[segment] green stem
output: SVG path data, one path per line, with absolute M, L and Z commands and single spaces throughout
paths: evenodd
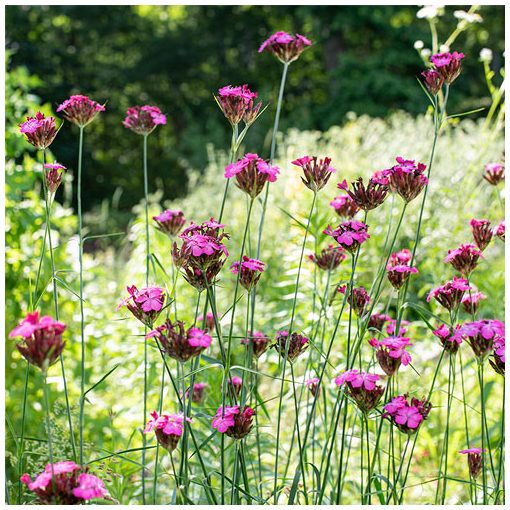
M 233 163 L 236 157 L 237 149 L 238 129 L 238 125 L 232 126 L 232 135 L 230 151 L 229 158 L 229 164 Z M 219 215 L 218 222 L 221 223 L 224 211 L 224 207 L 225 207 L 228 190 L 230 179 L 226 179 L 222 201 Z
M 483 504 L 486 505 L 487 503 L 487 480 L 486 465 L 485 460 L 486 456 L 485 449 L 489 447 L 489 445 L 486 445 L 485 422 L 485 413 L 484 390 L 484 382 L 483 378 L 484 374 L 483 367 L 483 360 L 478 360 L 478 377 L 480 392 L 481 418 L 481 431 L 482 465 L 483 493 Z
M 23 399 L 22 410 L 21 435 L 19 444 L 18 463 L 18 504 L 22 503 L 21 502 L 21 498 L 23 493 L 23 485 L 20 479 L 23 473 L 24 449 L 25 417 L 26 419 L 26 406 L 28 390 L 29 372 L 30 368 L 30 364 L 27 360 L 26 368 Z
M 48 445 L 49 461 L 51 465 L 52 479 L 52 483 L 54 489 L 55 482 L 54 477 L 53 466 L 54 462 L 52 436 L 51 429 L 50 406 L 49 401 L 47 377 L 47 368 L 45 368 L 43 375 L 44 381 L 43 388 L 45 408 L 45 418 L 47 431 Z

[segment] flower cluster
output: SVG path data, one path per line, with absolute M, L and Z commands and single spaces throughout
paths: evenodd
M 486 295 L 481 292 L 478 291 L 474 292 L 470 292 L 465 294 L 462 299 L 461 302 L 466 312 L 473 315 L 477 313 L 480 301 L 486 299 Z
M 456 325 L 454 329 L 442 323 L 440 327 L 433 331 L 433 334 L 439 339 L 445 350 L 451 353 L 456 353 L 458 349 L 462 342 L 462 333 L 460 325 Z
M 474 479 L 478 477 L 483 467 L 483 463 L 482 456 L 484 452 L 481 448 L 470 448 L 468 449 L 460 450 L 459 453 L 468 456 L 468 464 L 470 476 Z
M 375 408 L 380 400 L 385 388 L 377 384 L 380 379 L 379 375 L 360 372 L 356 369 L 352 369 L 343 373 L 334 379 L 337 386 L 345 386 L 350 397 L 354 400 L 361 411 L 368 412 Z
M 394 319 L 390 318 L 387 325 L 386 326 L 385 330 L 388 335 L 393 336 L 395 335 L 395 333 L 397 325 L 397 321 Z M 398 335 L 396 336 L 402 336 L 406 334 L 407 330 L 405 326 L 409 324 L 410 323 L 406 320 L 401 320 L 400 322 Z
M 82 504 L 88 500 L 106 498 L 108 493 L 101 479 L 89 473 L 78 465 L 71 461 L 62 461 L 52 464 L 47 464 L 44 471 L 37 475 L 33 482 L 29 475 L 25 473 L 20 479 L 38 498 L 38 503 L 46 505 L 71 505 Z
M 61 337 L 66 327 L 62 322 L 56 321 L 49 316 L 38 317 L 40 312 L 36 311 L 32 313 L 28 313 L 25 319 L 9 333 L 9 338 L 16 338 L 21 337 L 23 340 L 15 346 L 21 354 L 28 362 L 44 371 L 50 366 L 55 363 L 64 349 L 65 343 Z
M 27 117 L 27 120 L 19 125 L 21 134 L 24 134 L 28 142 L 38 149 L 43 150 L 50 146 L 58 132 L 56 127 L 55 118 L 51 116 L 46 117 L 43 113 L 37 111 L 35 117 Z
M 449 281 L 442 285 L 432 290 L 427 297 L 427 303 L 433 298 L 437 300 L 441 305 L 449 311 L 455 310 L 460 304 L 464 295 L 464 293 L 470 289 L 470 287 L 467 280 L 463 278 L 459 278 L 454 276 L 453 280 Z
M 410 274 L 414 274 L 418 272 L 416 268 L 409 265 L 411 258 L 411 254 L 409 250 L 405 249 L 398 252 L 393 253 L 390 257 L 386 268 L 387 272 L 387 277 L 394 288 L 398 290 L 403 286 Z
M 156 228 L 170 237 L 174 237 L 180 232 L 186 221 L 183 212 L 179 210 L 178 211 L 170 210 L 165 210 L 159 215 L 153 217 L 154 222 L 155 220 L 157 226 Z
M 362 178 L 360 177 L 355 181 L 351 183 L 352 189 L 349 189 L 347 181 L 345 180 L 338 184 L 338 188 L 344 190 L 360 210 L 368 211 L 374 209 L 381 205 L 386 198 L 389 190 L 388 183 L 386 178 L 381 178 L 379 175 L 375 174 L 369 179 L 368 185 L 365 186 Z
M 276 337 L 276 342 L 274 346 L 282 358 L 286 356 L 289 361 L 292 362 L 309 347 L 309 343 L 308 345 L 309 339 L 305 336 L 294 332 L 289 336 L 288 331 L 282 330 L 277 332 Z
M 426 169 L 426 165 L 422 163 L 416 163 L 415 160 L 407 160 L 400 156 L 396 158 L 397 164 L 381 173 L 386 176 L 389 189 L 393 192 L 399 194 L 406 203 L 408 203 L 416 198 L 422 191 L 428 183 L 428 179 L 424 174 Z
M 225 116 L 232 126 L 239 124 L 243 120 L 247 126 L 252 124 L 255 120 L 262 106 L 261 102 L 254 106 L 254 101 L 257 97 L 257 93 L 251 91 L 246 84 L 240 86 L 225 86 L 219 89 L 217 98 L 216 98 Z
M 408 434 L 411 434 L 417 431 L 421 424 L 427 417 L 432 407 L 431 403 L 424 398 L 420 400 L 413 397 L 409 403 L 408 394 L 404 394 L 393 398 L 389 403 L 384 406 L 383 418 L 388 418 L 401 431 Z
M 212 427 L 218 430 L 218 432 L 223 433 L 234 439 L 242 439 L 249 433 L 253 425 L 253 418 L 255 411 L 246 405 L 241 413 L 240 407 L 238 405 L 230 407 L 219 407 L 215 416 L 212 421 Z
M 330 244 L 325 248 L 323 248 L 319 254 L 311 254 L 307 257 L 321 269 L 324 270 L 332 270 L 337 268 L 344 259 L 345 261 L 346 255 L 344 249 L 340 246 L 335 246 Z
M 265 264 L 259 260 L 250 258 L 244 255 L 241 262 L 237 261 L 232 264 L 230 269 L 233 274 L 238 275 L 239 273 L 239 281 L 244 288 L 248 291 L 251 291 L 257 284 L 261 276 L 265 269 Z M 240 266 L 240 272 L 238 271 Z
M 168 122 L 166 117 L 159 108 L 154 106 L 145 105 L 143 106 L 135 106 L 128 108 L 126 117 L 123 123 L 124 127 L 125 127 L 140 135 L 147 136 L 153 132 L 158 125 L 164 125 Z
M 46 187 L 50 194 L 55 194 L 61 183 L 63 174 L 66 169 L 68 168 L 56 162 L 52 163 L 44 164 L 45 171 L 44 175 Z
M 494 233 L 489 220 L 481 219 L 483 220 L 471 219 L 470 224 L 472 230 L 473 238 L 477 247 L 478 247 L 480 251 L 484 251 L 487 246 L 489 245 Z
M 255 330 L 252 334 L 249 330 L 248 333 L 247 338 L 240 339 L 240 343 L 246 346 L 247 349 L 253 349 L 253 353 L 257 359 L 269 348 L 270 338 L 263 333 Z
M 495 342 L 500 341 L 500 339 L 505 337 L 505 325 L 501 321 L 495 320 L 487 320 L 485 319 L 467 323 L 460 329 L 463 336 L 472 349 L 475 355 L 479 358 L 483 360 L 490 354 L 494 347 Z
M 365 287 L 354 287 L 350 293 L 347 299 L 348 304 L 352 307 L 352 309 L 358 317 L 361 317 L 365 311 L 367 306 L 370 301 L 370 297 L 364 288 Z M 342 285 L 337 288 L 337 292 L 345 295 L 347 291 L 347 285 Z
M 151 286 L 138 290 L 134 285 L 127 288 L 129 295 L 126 299 L 122 300 L 117 307 L 118 310 L 125 305 L 131 313 L 146 326 L 152 327 L 162 310 L 165 299 L 164 289 L 156 286 Z
M 144 431 L 144 434 L 154 430 L 158 443 L 169 452 L 172 452 L 177 446 L 180 438 L 184 431 L 185 420 L 191 422 L 191 418 L 186 418 L 186 420 L 182 414 L 176 414 L 168 415 L 164 414 L 160 416 L 157 411 L 153 411 Z
M 87 96 L 81 95 L 73 95 L 57 107 L 57 112 L 63 112 L 65 119 L 83 128 L 91 122 L 92 122 L 99 112 L 105 111 L 105 106 L 98 103 L 92 100 Z
M 352 254 L 356 253 L 361 244 L 362 244 L 370 237 L 368 233 L 368 227 L 365 223 L 354 220 L 348 220 L 343 222 L 334 229 L 333 230 L 329 224 L 324 233 L 334 238 L 337 243 L 343 248 Z
M 439 53 L 432 55 L 430 59 L 432 64 L 434 65 L 434 70 L 437 71 L 448 85 L 452 84 L 454 80 L 458 77 L 461 71 L 461 61 L 464 57 L 464 54 L 455 51 L 452 53 Z
M 353 218 L 355 214 L 359 211 L 359 208 L 349 195 L 342 195 L 334 198 L 330 203 L 330 205 L 341 218 L 349 219 Z
M 262 191 L 267 182 L 275 182 L 279 173 L 279 167 L 271 165 L 256 154 L 248 153 L 236 162 L 228 165 L 225 169 L 224 177 L 229 179 L 235 176 L 236 180 L 236 186 L 253 198 L 256 198 Z
M 482 256 L 481 251 L 477 249 L 475 245 L 469 243 L 460 245 L 457 249 L 449 250 L 447 255 L 444 260 L 445 262 L 449 262 L 455 269 L 465 275 L 469 275 L 477 266 L 479 260 Z
M 279 31 L 270 36 L 268 39 L 263 42 L 258 51 L 260 53 L 266 50 L 273 54 L 283 63 L 290 63 L 298 59 L 298 58 L 305 48 L 311 45 L 312 43 L 309 39 L 299 34 L 291 35 L 283 31 Z
M 318 159 L 316 156 L 311 157 L 309 156 L 304 156 L 293 161 L 292 164 L 302 168 L 304 175 L 301 179 L 305 186 L 316 193 L 322 189 L 328 182 L 332 174 L 336 172 L 334 168 L 330 166 L 331 158 Z
M 501 182 L 505 180 L 505 168 L 503 164 L 499 163 L 489 163 L 485 165 L 483 177 L 486 181 L 495 186 Z
M 412 360 L 411 356 L 406 350 L 406 348 L 412 345 L 409 338 L 397 336 L 392 336 L 380 340 L 373 338 L 369 340 L 370 345 L 376 349 L 376 357 L 382 370 L 389 376 L 395 375 L 401 364 L 407 366 Z

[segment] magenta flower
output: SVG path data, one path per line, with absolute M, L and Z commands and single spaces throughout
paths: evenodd
M 55 193 L 60 185 L 62 180 L 62 176 L 64 172 L 68 168 L 56 162 L 51 164 L 45 164 L 44 167 L 45 170 L 44 175 L 46 186 L 48 190 L 51 194 Z
M 423 421 L 427 418 L 432 406 L 425 398 L 420 400 L 413 397 L 409 403 L 407 393 L 393 398 L 389 403 L 384 406 L 383 418 L 387 418 L 402 432 L 409 434 L 415 433 Z
M 470 224 L 472 231 L 473 237 L 476 245 L 480 251 L 484 251 L 489 244 L 492 239 L 493 235 L 493 230 L 489 220 L 481 219 L 483 220 L 471 219 Z
M 301 179 L 304 185 L 316 193 L 321 190 L 328 182 L 332 174 L 336 172 L 334 168 L 330 166 L 331 158 L 318 159 L 316 156 L 311 157 L 309 156 L 304 156 L 293 161 L 292 164 L 302 168 L 304 175 Z
M 190 418 L 185 419 L 182 414 L 160 415 L 155 411 L 153 411 L 144 431 L 144 434 L 154 430 L 158 443 L 169 452 L 172 452 L 177 446 L 180 438 L 184 431 L 185 421 L 191 422 Z
M 467 455 L 468 459 L 468 464 L 470 475 L 475 480 L 479 475 L 483 468 L 483 464 L 482 455 L 486 452 L 480 448 L 470 448 L 468 449 L 460 450 L 459 453 L 462 454 Z
M 276 342 L 274 345 L 275 349 L 279 352 L 280 356 L 285 359 L 285 357 L 292 363 L 309 347 L 309 340 L 306 336 L 293 332 L 289 337 L 289 333 L 285 330 L 277 331 L 276 338 Z
M 214 331 L 215 329 L 215 321 L 214 316 L 211 312 L 207 312 L 206 314 L 205 321 L 203 315 L 198 316 L 197 321 L 198 324 L 203 324 L 206 331 Z
M 340 246 L 352 254 L 355 254 L 359 247 L 370 237 L 367 231 L 368 230 L 368 226 L 362 222 L 355 220 L 349 220 L 342 223 L 333 230 L 330 225 L 323 233 L 333 237 Z
M 334 208 L 336 213 L 343 218 L 349 219 L 353 218 L 355 214 L 359 211 L 359 208 L 349 195 L 343 195 L 334 198 L 330 203 L 330 206 Z
M 388 323 L 386 326 L 385 330 L 387 334 L 391 336 L 395 336 L 396 327 L 397 325 L 397 321 L 393 319 L 389 318 Z M 401 320 L 400 322 L 399 331 L 397 336 L 403 336 L 407 333 L 407 329 L 405 326 L 409 325 L 409 321 L 405 320 Z
M 450 311 L 455 310 L 460 304 L 465 292 L 470 289 L 467 279 L 459 278 L 454 276 L 453 280 L 449 281 L 442 285 L 432 290 L 427 297 L 427 303 L 433 298 L 437 300 L 443 307 Z
M 262 105 L 261 102 L 254 106 L 254 101 L 257 97 L 257 93 L 251 92 L 247 85 L 245 84 L 241 86 L 226 86 L 219 89 L 216 99 L 228 121 L 234 126 L 243 120 L 249 127 L 256 119 Z
M 375 408 L 384 392 L 384 388 L 376 383 L 380 380 L 379 375 L 360 372 L 356 369 L 352 369 L 343 373 L 334 379 L 336 386 L 345 386 L 350 397 L 355 401 L 357 405 L 363 412 L 367 412 Z
M 39 368 L 44 372 L 50 366 L 56 362 L 65 347 L 65 343 L 61 337 L 66 327 L 62 322 L 56 321 L 49 316 L 38 317 L 40 312 L 36 311 L 32 313 L 28 313 L 25 319 L 9 333 L 9 338 L 15 338 L 20 337 L 24 340 L 16 344 L 16 347 L 23 357 L 30 363 Z
M 260 357 L 268 348 L 271 340 L 263 333 L 259 331 L 253 331 L 255 332 L 248 331 L 247 338 L 240 339 L 240 343 L 246 346 L 247 349 L 252 349 L 253 353 L 256 358 L 261 358 Z
M 447 84 L 450 85 L 459 75 L 461 71 L 461 61 L 464 57 L 463 53 L 454 52 L 452 53 L 440 53 L 432 55 L 430 59 L 435 68 L 435 70 L 441 74 Z
M 346 255 L 344 249 L 340 246 L 336 246 L 329 244 L 327 248 L 323 248 L 319 254 L 309 254 L 308 259 L 315 263 L 320 269 L 325 270 L 332 270 L 337 268 L 344 259 L 345 261 Z
M 444 82 L 444 76 L 435 69 L 429 69 L 421 73 L 423 80 L 425 86 L 430 93 L 434 96 L 438 94 L 442 87 Z
M 20 479 L 37 497 L 39 504 L 48 505 L 71 505 L 82 504 L 87 500 L 107 498 L 108 494 L 103 482 L 95 476 L 88 473 L 72 461 L 61 461 L 53 464 L 47 464 L 44 471 L 38 475 L 33 482 L 29 475 L 25 473 Z
M 39 150 L 44 150 L 50 146 L 57 134 L 57 131 L 54 117 L 50 116 L 46 117 L 43 113 L 37 111 L 35 117 L 27 117 L 27 120 L 19 125 L 20 129 L 20 133 L 25 134 L 26 140 Z
M 452 353 L 456 353 L 458 349 L 462 342 L 462 335 L 461 326 L 457 324 L 453 329 L 442 323 L 440 327 L 433 331 L 433 333 L 441 342 L 445 350 Z
M 406 350 L 406 348 L 412 345 L 409 338 L 396 336 L 393 336 L 380 340 L 373 338 L 368 342 L 376 349 L 376 357 L 383 371 L 389 376 L 391 376 L 397 372 L 401 364 L 407 366 L 412 360 L 411 356 Z
M 380 313 L 376 313 L 371 315 L 369 320 L 368 323 L 368 329 L 375 330 L 381 332 L 383 327 L 385 323 L 391 320 L 391 317 L 388 315 Z
M 493 360 L 489 358 L 489 362 L 495 371 L 499 374 L 505 376 L 505 336 L 500 336 L 495 337 L 494 343 Z
M 260 53 L 266 50 L 274 55 L 283 63 L 290 63 L 298 59 L 300 55 L 306 48 L 312 44 L 310 40 L 299 34 L 291 35 L 283 31 L 279 31 L 270 36 L 268 39 L 263 42 L 258 51 Z
M 405 249 L 399 252 L 393 253 L 390 257 L 386 268 L 387 272 L 387 278 L 395 289 L 398 290 L 403 286 L 410 274 L 415 274 L 419 271 L 414 267 L 410 267 L 409 263 L 411 258 L 409 250 Z
M 206 388 L 208 388 L 208 384 L 203 382 L 195 382 L 193 386 L 191 395 L 191 399 L 193 403 L 200 403 L 203 401 Z M 190 394 L 190 390 L 188 389 L 185 394 L 186 398 L 189 398 Z
M 212 421 L 212 427 L 234 439 L 242 439 L 249 433 L 253 425 L 253 418 L 255 411 L 246 405 L 241 413 L 240 408 L 238 405 L 231 407 L 219 407 L 215 416 Z
M 314 378 L 307 379 L 305 382 L 306 387 L 307 387 L 311 394 L 315 397 L 319 394 L 320 389 L 319 385 L 320 379 L 316 377 L 312 377 Z
M 235 182 L 237 187 L 249 195 L 250 197 L 255 198 L 262 192 L 266 182 L 275 182 L 279 173 L 279 167 L 271 165 L 256 154 L 249 153 L 236 162 L 228 165 L 225 169 L 224 177 L 229 179 L 235 177 Z
M 447 255 L 444 260 L 445 262 L 449 262 L 455 269 L 465 275 L 469 275 L 477 266 L 479 258 L 483 258 L 481 251 L 477 249 L 475 245 L 468 243 L 459 246 L 459 248 L 453 250 L 449 250 Z
M 370 297 L 364 288 L 365 287 L 354 287 L 351 292 L 347 299 L 347 301 L 354 311 L 358 317 L 362 316 L 366 309 L 366 308 L 370 301 Z M 347 285 L 342 285 L 337 288 L 337 292 L 345 295 L 347 291 Z
M 480 360 L 484 360 L 489 355 L 493 349 L 494 343 L 505 337 L 505 326 L 503 322 L 496 320 L 479 320 L 469 323 L 465 323 L 461 329 L 461 333 L 472 349 L 474 353 Z
M 105 111 L 105 106 L 98 103 L 92 100 L 87 96 L 81 95 L 73 95 L 57 107 L 57 112 L 63 112 L 65 119 L 83 128 L 84 127 L 94 120 L 98 113 Z
M 249 292 L 256 286 L 261 276 L 265 269 L 265 263 L 264 263 L 257 259 L 252 259 L 244 255 L 240 264 L 239 261 L 234 262 L 230 267 L 232 274 L 237 275 L 239 274 L 239 267 L 241 267 L 239 278 L 239 281 L 244 288 Z
M 481 292 L 477 291 L 478 292 L 470 292 L 464 295 L 461 301 L 462 304 L 467 313 L 472 314 L 476 314 L 479 306 L 479 302 L 486 299 L 486 295 Z
M 418 196 L 428 183 L 428 179 L 424 174 L 426 169 L 426 165 L 422 163 L 416 163 L 415 160 L 407 160 L 399 155 L 396 159 L 397 164 L 390 168 L 382 172 L 387 180 L 389 188 L 392 192 L 399 194 L 407 204 Z
M 127 288 L 129 295 L 126 299 L 122 300 L 117 307 L 117 311 L 125 305 L 131 313 L 146 326 L 151 327 L 154 323 L 162 310 L 165 299 L 164 291 L 161 287 L 152 286 L 138 290 L 134 285 Z
M 495 186 L 501 182 L 505 180 L 505 168 L 503 164 L 499 163 L 489 163 L 485 165 L 483 177 L 486 181 Z
M 153 216 L 153 220 L 156 222 L 157 226 L 156 228 L 170 237 L 174 237 L 180 232 L 186 221 L 183 212 L 179 210 L 178 211 L 170 210 L 164 210 L 161 214 L 157 216 Z
M 147 334 L 147 338 L 155 338 L 165 353 L 167 355 L 183 363 L 192 358 L 197 356 L 210 346 L 212 339 L 204 330 L 195 327 L 191 327 L 186 332 L 183 321 L 177 321 L 173 324 L 168 318 L 164 324 L 151 331 Z
M 235 397 L 239 397 L 239 396 L 241 392 L 243 383 L 242 378 L 241 378 L 237 376 L 233 376 L 233 377 L 228 379 L 229 386 L 232 390 L 233 393 Z
M 344 190 L 353 201 L 357 207 L 365 211 L 368 211 L 376 208 L 382 204 L 386 198 L 389 190 L 387 183 L 387 179 L 381 178 L 375 173 L 369 180 L 368 185 L 365 186 L 362 178 L 360 177 L 355 181 L 351 183 L 352 190 L 349 189 L 347 181 L 345 179 L 337 185 L 338 188 Z
M 135 106 L 128 108 L 126 117 L 123 123 L 124 127 L 125 127 L 140 135 L 147 136 L 153 132 L 158 125 L 164 125 L 168 122 L 166 117 L 159 108 L 154 106 L 145 105 L 143 106 Z
M 505 240 L 505 220 L 502 220 L 494 230 L 494 235 L 504 242 Z

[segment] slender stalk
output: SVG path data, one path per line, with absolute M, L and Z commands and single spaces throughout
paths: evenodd
M 153 486 L 153 504 L 156 505 L 157 503 L 156 497 L 157 497 L 158 470 L 158 466 L 159 454 L 160 446 L 158 441 L 156 448 L 156 452 L 154 473 Z M 159 414 L 162 415 L 164 393 L 165 371 L 163 366 L 161 378 L 160 403 L 159 401 Z
M 51 465 L 52 479 L 52 484 L 54 487 L 54 475 L 53 466 L 54 462 L 53 449 L 52 436 L 51 427 L 50 408 L 49 401 L 47 377 L 47 367 L 43 373 L 44 382 L 43 387 L 44 398 L 45 408 L 45 418 L 47 431 L 48 447 L 49 461 Z
M 25 429 L 26 407 L 30 366 L 29 362 L 27 361 L 26 367 L 24 389 L 22 409 L 21 435 L 19 444 L 18 463 L 18 504 L 20 504 L 23 492 L 23 485 L 20 479 L 23 473 L 24 459 L 24 439 Z
M 232 135 L 230 151 L 229 156 L 229 164 L 233 163 L 236 157 L 237 150 L 238 130 L 238 125 L 234 125 L 232 128 Z M 218 222 L 221 223 L 223 216 L 228 190 L 230 179 L 226 179 L 222 201 L 219 216 Z
M 486 505 L 487 503 L 487 482 L 486 463 L 485 459 L 486 455 L 485 450 L 488 445 L 486 444 L 485 423 L 485 413 L 484 390 L 484 370 L 483 360 L 478 360 L 478 379 L 480 391 L 481 420 L 481 428 L 482 468 L 483 490 L 483 504 Z

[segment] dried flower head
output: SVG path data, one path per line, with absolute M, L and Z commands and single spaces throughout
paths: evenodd
M 148 422 L 144 431 L 144 434 L 154 430 L 158 443 L 169 452 L 172 452 L 177 446 L 180 438 L 184 431 L 185 421 L 191 422 L 191 418 L 186 418 L 181 414 L 172 414 L 170 415 L 164 414 L 160 416 L 156 410 L 151 413 L 151 418 Z
M 253 259 L 243 256 L 240 264 L 238 260 L 231 265 L 231 272 L 236 275 L 239 274 L 239 281 L 244 288 L 249 292 L 256 286 L 261 276 L 265 269 L 265 263 L 264 263 L 257 259 Z M 239 267 L 241 267 L 240 274 L 239 273 Z
M 345 261 L 346 255 L 344 249 L 340 246 L 335 246 L 330 244 L 325 248 L 323 248 L 319 254 L 311 254 L 307 257 L 321 269 L 324 270 L 332 270 L 337 268 L 344 259 Z
M 304 185 L 316 193 L 321 190 L 328 182 L 332 174 L 336 172 L 334 168 L 330 166 L 331 158 L 318 159 L 316 156 L 311 157 L 309 156 L 304 156 L 293 161 L 292 164 L 302 168 L 304 175 L 301 179 Z
M 370 237 L 368 233 L 368 227 L 365 223 L 354 220 L 349 220 L 344 222 L 343 222 L 334 229 L 333 230 L 329 224 L 324 233 L 334 238 L 337 243 L 343 248 L 352 254 L 356 253 L 361 244 L 362 244 Z
M 43 113 L 37 111 L 35 117 L 27 117 L 27 120 L 19 125 L 21 133 L 25 135 L 27 141 L 39 150 L 44 150 L 50 146 L 56 136 L 58 131 L 55 122 L 55 118 L 51 116 L 46 117 Z
M 240 343 L 246 346 L 247 349 L 253 349 L 253 353 L 257 359 L 268 349 L 271 339 L 263 333 L 259 331 L 253 331 L 255 332 L 248 331 L 247 338 L 240 339 Z
M 57 107 L 57 112 L 63 112 L 65 119 L 81 127 L 84 127 L 94 120 L 99 112 L 105 111 L 105 106 L 98 103 L 92 100 L 87 96 L 81 95 L 73 95 Z
M 276 342 L 274 346 L 283 359 L 286 355 L 289 362 L 294 362 L 296 358 L 308 348 L 309 344 L 308 345 L 309 339 L 305 336 L 294 332 L 289 336 L 288 331 L 282 330 L 277 332 L 276 337 Z
M 238 405 L 230 407 L 219 407 L 215 416 L 212 421 L 212 427 L 222 433 L 234 439 L 242 439 L 249 433 L 253 425 L 253 418 L 255 411 L 246 405 L 241 413 L 240 408 Z
M 360 177 L 355 181 L 351 183 L 352 189 L 349 189 L 347 181 L 345 180 L 338 184 L 338 188 L 346 191 L 348 195 L 359 208 L 365 211 L 368 211 L 376 208 L 382 204 L 386 198 L 389 190 L 387 183 L 387 179 L 381 178 L 374 174 L 369 180 L 368 185 L 365 186 L 362 178 Z
M 131 313 L 146 326 L 152 327 L 157 318 L 161 312 L 165 299 L 164 289 L 156 286 L 151 286 L 138 290 L 134 285 L 127 288 L 129 295 L 126 299 L 122 300 L 117 307 L 117 311 L 125 305 Z
M 378 375 L 364 372 L 359 372 L 356 368 L 343 373 L 334 379 L 337 386 L 346 386 L 348 394 L 355 402 L 361 411 L 368 412 L 375 408 L 384 392 L 384 388 L 376 383 L 381 379 Z
M 464 54 L 456 52 L 451 53 L 447 52 L 448 53 L 439 53 L 432 55 L 430 59 L 435 68 L 435 70 L 442 75 L 446 83 L 450 85 L 459 75 L 461 71 L 461 61 L 464 57 Z
M 159 215 L 153 217 L 154 222 L 155 220 L 157 226 L 156 228 L 163 233 L 167 234 L 170 237 L 174 237 L 180 232 L 186 221 L 183 212 L 179 210 L 165 210 Z
M 330 206 L 334 208 L 337 215 L 343 218 L 349 219 L 353 218 L 355 214 L 359 211 L 359 208 L 349 195 L 342 195 L 337 197 L 336 197 L 330 202 Z
M 489 163 L 485 165 L 483 177 L 486 181 L 495 186 L 501 182 L 505 180 L 505 168 L 503 164 L 499 163 Z
M 407 366 L 412 360 L 411 356 L 406 350 L 406 348 L 412 345 L 409 338 L 396 336 L 393 336 L 379 340 L 373 337 L 369 342 L 376 350 L 376 357 L 383 371 L 389 376 L 395 375 L 401 364 Z
M 474 245 L 470 243 L 460 245 L 457 249 L 449 250 L 447 255 L 444 260 L 445 262 L 449 263 L 458 271 L 467 276 L 477 267 L 479 259 L 483 258 L 480 250 Z
M 258 51 L 260 53 L 266 50 L 273 54 L 283 63 L 290 63 L 298 59 L 298 58 L 305 48 L 311 45 L 312 43 L 309 39 L 299 34 L 291 35 L 283 31 L 278 31 L 263 42 Z
M 147 136 L 153 132 L 158 125 L 165 125 L 167 121 L 166 115 L 163 114 L 159 108 L 154 106 L 145 105 L 143 106 L 135 106 L 128 108 L 126 117 L 123 123 L 124 127 L 125 127 L 140 135 Z

